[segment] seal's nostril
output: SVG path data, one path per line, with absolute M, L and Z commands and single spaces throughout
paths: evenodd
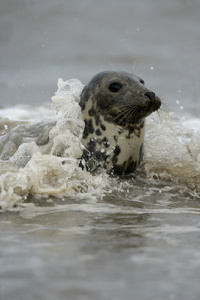
M 148 97 L 151 101 L 154 100 L 155 100 L 155 93 L 153 92 L 146 92 L 144 95 Z

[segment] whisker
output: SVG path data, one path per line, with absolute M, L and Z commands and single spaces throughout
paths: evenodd
M 115 72 L 117 71 L 113 64 L 112 64 L 110 60 L 109 63 L 112 68 Z
M 134 59 L 132 69 L 130 75 L 134 75 L 134 70 L 136 65 L 136 61 Z
M 171 120 L 170 114 L 162 109 L 160 109 L 158 110 L 151 115 L 150 117 L 153 121 L 157 123 L 160 122 L 158 123 L 163 123 L 167 125 L 168 126 L 170 126 Z
M 131 124 L 133 124 L 135 119 L 137 119 L 138 109 L 137 105 L 132 105 L 128 104 L 130 105 L 124 105 L 120 107 L 120 111 L 118 113 L 118 110 L 114 108 L 114 107 L 107 110 L 106 113 L 107 114 L 112 116 L 113 113 L 114 115 L 112 119 L 111 117 L 111 122 L 115 123 L 120 126 L 123 126 L 125 122 L 126 125 Z
M 166 97 L 160 97 L 162 105 L 162 108 L 166 110 L 168 112 L 171 110 L 170 105 L 171 104 L 166 101 Z
M 122 124 L 125 120 L 127 124 L 132 124 L 134 119 L 135 119 L 135 117 L 137 113 L 137 107 L 132 107 L 130 110 L 130 108 L 126 110 L 126 112 L 121 120 L 119 120 L 118 124 Z
M 169 113 L 164 110 L 160 109 L 158 112 L 159 115 L 161 120 L 163 121 L 161 122 L 165 121 L 167 123 L 171 122 L 171 118 Z
M 124 117 L 124 113 L 120 113 L 120 114 L 113 118 L 111 121 L 112 122 L 116 121 L 116 120 L 122 116 L 122 118 L 118 120 L 117 125 L 120 125 L 121 121 Z
M 136 116 L 138 113 L 138 107 L 136 107 L 134 111 L 132 113 L 132 120 L 138 119 L 136 117 Z
M 130 105 L 123 105 L 125 106 L 121 106 L 120 109 L 120 113 L 124 113 L 128 110 L 130 110 Z M 116 113 L 116 109 L 114 107 L 106 111 L 106 114 L 108 114 L 112 112 Z
M 122 112 L 121 110 L 121 113 L 112 119 L 112 123 L 113 122 L 117 119 L 119 118 L 118 123 L 117 121 L 117 125 L 121 125 L 122 124 L 125 119 L 126 121 L 126 116 L 128 111 L 129 111 L 128 107 L 125 111 L 125 108 Z M 122 117 L 122 118 L 119 117 L 123 116 Z
M 130 123 L 128 124 L 132 123 L 133 118 L 134 120 L 133 115 L 134 117 L 136 110 L 137 112 L 137 107 L 135 107 L 129 111 L 127 115 L 127 123 Z
M 162 103 L 161 109 L 163 110 L 161 111 L 167 112 L 171 111 L 170 110 L 169 106 L 165 103 Z
M 124 114 L 122 118 L 118 121 L 118 125 L 122 125 L 125 120 L 126 120 L 127 123 L 127 114 Z

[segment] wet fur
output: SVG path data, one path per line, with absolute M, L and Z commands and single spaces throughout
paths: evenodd
M 82 142 L 85 147 L 80 165 L 87 168 L 88 171 L 93 172 L 99 167 L 103 167 L 107 169 L 108 173 L 123 175 L 128 174 L 133 172 L 138 164 L 142 161 L 143 153 L 143 147 L 145 124 L 145 118 L 153 112 L 160 108 L 161 102 L 159 98 L 145 87 L 143 80 L 135 76 L 125 72 L 102 72 L 93 77 L 87 86 L 83 90 L 81 96 L 80 104 L 82 112 L 82 116 L 85 123 L 85 129 L 83 135 Z

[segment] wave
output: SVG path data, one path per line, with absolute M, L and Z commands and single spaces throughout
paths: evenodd
M 57 199 L 91 199 L 95 201 L 107 195 L 114 195 L 132 190 L 134 185 L 139 192 L 135 194 L 138 199 L 147 192 L 141 189 L 143 185 L 154 187 L 157 191 L 162 190 L 169 192 L 173 190 L 178 194 L 188 193 L 192 196 L 200 197 L 200 120 L 192 118 L 179 118 L 169 113 L 156 113 L 147 118 L 145 142 L 145 152 L 144 161 L 135 174 L 125 178 L 109 177 L 104 170 L 93 175 L 78 167 L 83 148 L 81 141 L 84 125 L 79 104 L 80 94 L 84 86 L 77 78 L 66 81 L 58 79 L 58 90 L 52 98 L 52 104 L 41 106 L 36 108 L 19 106 L 3 109 L 0 112 L 0 205 L 3 210 L 11 209 L 17 206 L 33 205 L 37 199 L 41 199 L 45 203 L 50 203 L 50 197 Z

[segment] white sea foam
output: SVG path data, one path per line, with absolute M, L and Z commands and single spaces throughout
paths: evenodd
M 200 120 L 196 119 L 184 119 L 186 118 L 176 119 L 171 117 L 167 120 L 156 118 L 156 114 L 148 119 L 147 123 L 145 145 L 146 149 L 145 156 L 145 170 L 149 176 L 155 176 L 166 179 L 170 177 L 174 182 L 183 181 L 195 189 L 200 190 Z
M 8 119 L 1 120 L 2 127 L 1 146 L 1 166 L 0 177 L 1 207 L 5 209 L 22 203 L 30 194 L 35 195 L 40 195 L 44 197 L 53 196 L 60 197 L 64 196 L 89 197 L 102 194 L 105 186 L 105 182 L 102 175 L 98 175 L 94 176 L 79 167 L 79 160 L 82 154 L 81 138 L 84 127 L 84 123 L 81 118 L 81 110 L 78 102 L 83 86 L 80 81 L 76 79 L 67 81 L 58 79 L 58 89 L 52 99 L 55 104 L 53 108 L 54 112 L 49 114 L 53 116 L 53 120 L 47 122 L 48 117 L 39 119 L 40 123 L 34 122 L 14 122 Z M 58 113 L 57 121 L 55 121 L 55 109 Z M 21 115 L 24 115 L 21 108 L 20 107 Z M 20 119 L 18 114 L 17 120 Z

